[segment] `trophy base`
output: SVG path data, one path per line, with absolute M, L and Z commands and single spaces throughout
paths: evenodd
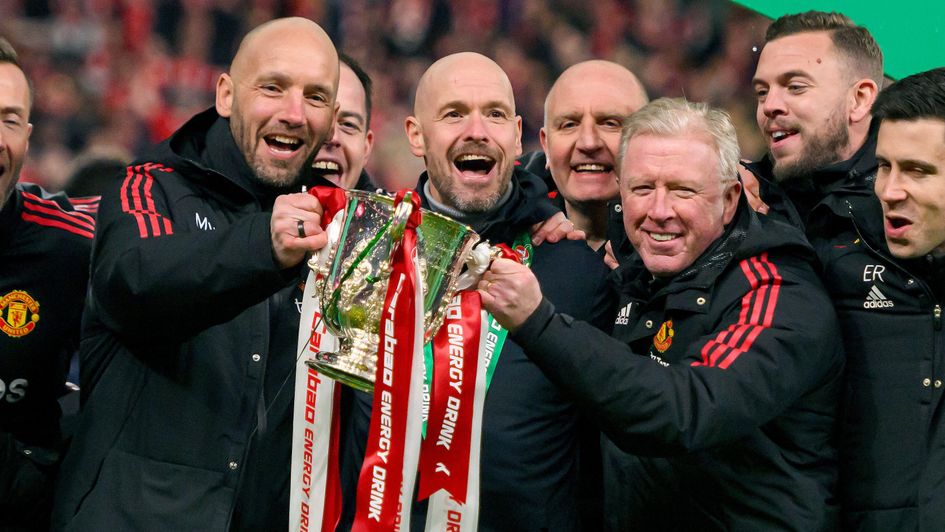
M 339 353 L 319 352 L 311 359 L 306 361 L 306 365 L 316 370 L 320 373 L 334 380 L 363 392 L 369 393 L 373 393 L 374 389 L 373 374 L 369 380 L 363 375 L 363 371 L 357 371 L 362 368 L 353 368 L 347 369 L 340 367 L 345 357 Z

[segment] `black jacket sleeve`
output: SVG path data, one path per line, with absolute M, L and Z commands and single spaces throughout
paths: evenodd
M 179 188 L 181 177 L 171 174 L 152 181 L 145 213 L 137 212 L 132 204 L 135 200 L 126 183 L 117 186 L 103 197 L 99 210 L 98 231 L 93 254 L 90 302 L 107 326 L 129 341 L 158 342 L 176 342 L 210 326 L 226 322 L 250 306 L 260 302 L 296 277 L 297 270 L 281 271 L 272 255 L 269 222 L 272 215 L 264 211 L 235 216 L 226 227 L 221 223 L 212 231 L 188 229 L 184 220 L 174 220 L 175 205 L 167 197 L 161 181 L 174 179 Z
M 735 440 L 776 417 L 803 396 L 836 378 L 843 365 L 836 319 L 829 299 L 809 268 L 779 263 L 780 283 L 751 287 L 739 271 L 731 272 L 719 282 L 744 285 L 738 296 L 717 311 L 716 325 L 687 347 L 685 363 L 664 366 L 641 353 L 634 353 L 629 346 L 580 321 L 554 312 L 553 306 L 546 300 L 512 336 L 552 380 L 567 390 L 596 417 L 603 431 L 625 451 L 642 455 L 673 455 Z M 752 290 L 770 295 L 776 289 L 776 305 L 769 305 L 770 316 L 763 312 L 758 317 L 742 316 L 742 300 Z M 725 367 L 703 361 L 703 352 L 713 353 L 716 348 L 738 355 Z M 733 343 L 727 333 L 740 327 L 753 341 Z

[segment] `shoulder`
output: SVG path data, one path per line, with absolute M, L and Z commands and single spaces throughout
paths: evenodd
M 18 184 L 17 188 L 21 198 L 22 206 L 20 217 L 25 224 L 25 227 L 38 232 L 49 238 L 53 238 L 65 242 L 74 241 L 79 243 L 88 242 L 93 238 L 95 229 L 95 219 L 87 213 L 76 210 L 64 193 L 50 194 L 38 186 L 30 184 Z

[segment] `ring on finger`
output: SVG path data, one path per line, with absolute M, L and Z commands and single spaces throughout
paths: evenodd
M 297 233 L 299 238 L 306 238 L 306 234 L 304 226 L 304 221 L 300 220 L 297 220 Z

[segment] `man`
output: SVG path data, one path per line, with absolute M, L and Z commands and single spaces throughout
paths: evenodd
M 822 235 L 814 239 L 842 326 L 847 357 L 845 413 L 841 428 L 841 502 L 844 508 L 844 526 L 851 530 L 945 530 L 943 483 L 945 479 L 945 427 L 942 390 L 945 337 L 942 332 L 941 308 L 945 300 L 945 117 L 945 70 L 941 68 L 904 78 L 881 92 L 872 110 L 878 129 L 875 191 L 882 208 L 871 195 L 848 196 L 847 209 L 841 212 L 824 211 Z
M 739 198 L 741 188 L 735 176 L 739 152 L 734 127 L 725 113 L 681 100 L 657 99 L 632 115 L 625 126 L 618 165 L 624 229 L 638 254 L 616 271 L 620 300 L 612 338 L 567 315 L 545 297 L 530 272 L 507 260 L 496 260 L 478 285 L 485 304 L 548 376 L 591 410 L 608 438 L 604 443 L 605 517 L 611 530 L 823 530 L 836 526 L 831 504 L 836 473 L 832 438 L 842 356 L 830 303 L 812 268 L 812 254 L 800 231 L 770 219 L 760 219 Z
M 760 180 L 761 199 L 770 206 L 770 214 L 807 228 L 808 236 L 817 232 L 816 217 L 810 216 L 818 203 L 833 209 L 836 198 L 852 190 L 870 191 L 870 177 L 875 174 L 875 130 L 870 128 L 870 110 L 883 81 L 882 53 L 869 32 L 841 14 L 811 11 L 799 14 L 783 16 L 772 23 L 767 32 L 753 81 L 758 100 L 756 119 L 770 151 L 762 161 L 748 165 L 748 169 Z
M 547 219 L 554 210 L 546 200 L 547 190 L 538 177 L 515 168 L 515 159 L 521 152 L 521 118 L 515 114 L 514 98 L 508 77 L 494 61 L 475 53 L 459 53 L 439 59 L 422 75 L 416 90 L 414 113 L 404 123 L 413 154 L 424 159 L 427 171 L 421 175 L 417 189 L 423 207 L 447 215 L 472 226 L 485 241 L 514 245 L 532 257 L 535 274 L 548 284 L 555 300 L 575 314 L 591 318 L 603 306 L 597 297 L 607 271 L 597 256 L 582 242 L 569 240 L 532 247 L 528 236 L 532 225 Z M 505 341 L 485 399 L 480 466 L 479 530 L 543 529 L 548 530 L 578 530 L 595 517 L 579 514 L 578 469 L 579 414 L 572 401 L 542 375 L 514 342 Z M 415 503 L 411 526 L 422 531 L 425 520 L 426 503 Z
M 277 19 L 257 27 L 243 39 L 229 70 L 218 79 L 215 107 L 197 115 L 105 191 L 97 218 L 101 228 L 93 253 L 91 289 L 82 342 L 83 417 L 64 466 L 53 519 L 55 528 L 82 530 L 263 530 L 287 528 L 292 396 L 291 391 L 299 316 L 294 300 L 301 297 L 302 259 L 327 241 L 320 228 L 320 205 L 309 194 L 289 194 L 312 180 L 311 163 L 321 143 L 331 135 L 339 72 L 337 54 L 325 31 L 306 18 Z
M 71 355 L 78 346 L 80 319 L 88 278 L 89 253 L 95 224 L 89 216 L 74 211 L 62 195 L 49 196 L 36 185 L 17 184 L 27 152 L 32 125 L 29 121 L 32 102 L 31 87 L 14 50 L 6 40 L 0 38 L 0 111 L 3 119 L 0 125 L 0 529 L 48 528 L 54 475 L 60 448 L 60 409 L 56 399 L 64 393 L 65 377 Z
M 336 126 L 333 135 L 326 140 L 316 156 L 313 166 L 315 173 L 340 187 L 348 189 L 370 190 L 374 189 L 364 168 L 373 146 L 374 134 L 370 127 L 372 104 L 372 80 L 355 60 L 344 54 L 338 54 L 341 62 L 337 99 L 339 109 Z
M 647 103 L 648 99 L 642 85 L 633 73 L 618 64 L 599 59 L 576 64 L 564 71 L 552 87 L 545 101 L 544 125 L 540 131 L 540 140 L 546 159 L 545 166 L 550 172 L 563 203 L 564 212 L 577 228 L 586 232 L 588 245 L 598 250 L 605 240 L 608 217 L 608 202 L 619 198 L 615 169 L 615 161 L 622 126 L 626 117 Z

